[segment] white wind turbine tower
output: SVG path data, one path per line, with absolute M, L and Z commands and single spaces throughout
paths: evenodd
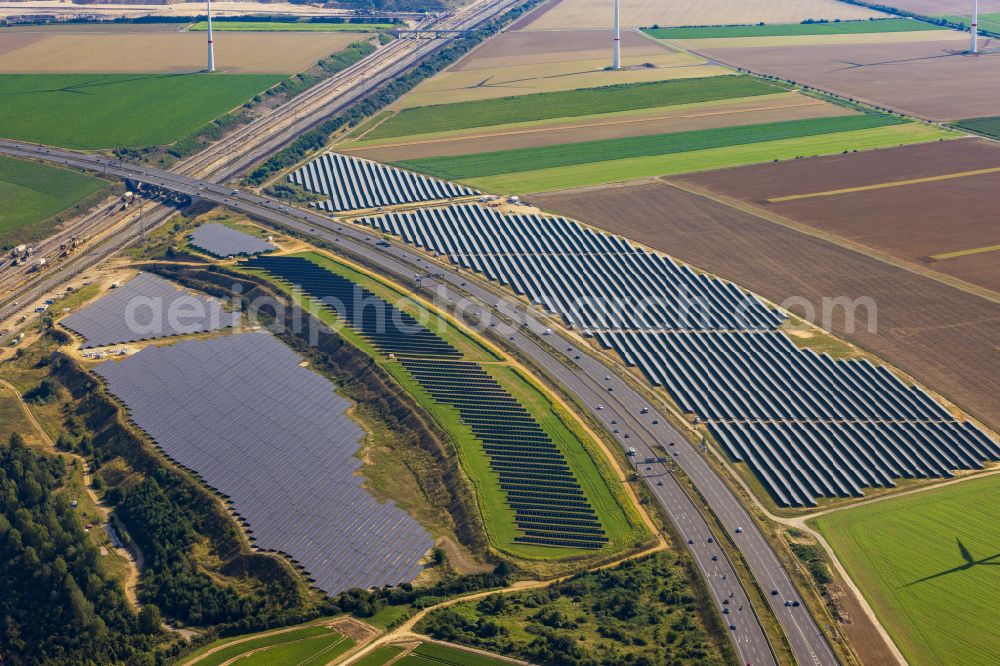
M 978 53 L 978 46 L 977 42 L 978 30 L 978 0 L 973 0 L 973 7 L 971 21 L 971 42 L 970 51 L 974 54 Z
M 618 71 L 621 67 L 620 38 L 620 15 L 619 0 L 614 0 L 614 46 L 613 69 Z
M 215 72 L 214 44 L 213 39 L 211 5 L 211 0 L 207 0 L 207 25 L 208 47 L 208 59 L 207 72 Z

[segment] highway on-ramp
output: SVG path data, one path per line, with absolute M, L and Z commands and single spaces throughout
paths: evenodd
M 786 602 L 801 601 L 793 582 L 753 518 L 696 447 L 673 428 L 665 417 L 628 383 L 619 378 L 610 363 L 576 347 L 574 341 L 555 332 L 549 335 L 527 307 L 477 278 L 455 270 L 439 270 L 400 243 L 394 242 L 383 248 L 374 242 L 379 236 L 367 228 L 338 223 L 318 214 L 287 206 L 269 198 L 186 176 L 138 165 L 109 160 L 104 157 L 0 140 L 0 153 L 16 157 L 38 158 L 84 169 L 101 170 L 223 205 L 261 220 L 322 239 L 360 257 L 385 274 L 406 279 L 429 270 L 440 274 L 431 293 L 442 308 L 469 298 L 486 307 L 477 313 L 484 319 L 492 319 L 506 343 L 541 368 L 579 400 L 612 432 L 617 427 L 620 446 L 636 448 L 636 459 L 656 458 L 658 446 L 671 452 L 670 458 L 690 479 L 736 545 L 782 627 L 798 664 L 836 665 L 834 653 L 805 606 L 785 606 Z M 637 469 L 688 545 L 718 607 L 731 609 L 724 617 L 733 628 L 729 630 L 742 664 L 775 664 L 767 639 L 730 562 L 718 545 L 719 538 L 664 463 L 641 463 Z M 506 323 L 511 318 L 527 323 L 530 330 Z M 498 320 L 491 314 L 504 313 Z

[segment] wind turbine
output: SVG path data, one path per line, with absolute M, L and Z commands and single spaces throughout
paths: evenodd
M 978 53 L 978 46 L 977 42 L 978 30 L 978 0 L 973 0 L 973 7 L 971 21 L 971 44 L 970 49 L 971 53 L 976 54 Z
M 620 38 L 620 15 L 619 0 L 614 0 L 614 44 L 613 69 L 617 70 L 621 69 Z
M 213 39 L 212 23 L 211 4 L 211 0 L 207 0 L 207 25 L 208 47 L 208 57 L 207 72 L 215 72 L 214 44 Z

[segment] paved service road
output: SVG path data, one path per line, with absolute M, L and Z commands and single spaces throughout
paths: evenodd
M 679 433 L 636 391 L 619 378 L 609 363 L 575 347 L 572 341 L 556 333 L 546 335 L 543 326 L 534 321 L 527 307 L 501 295 L 493 286 L 454 270 L 440 271 L 433 267 L 440 275 L 433 291 L 440 306 L 461 301 L 463 292 L 488 308 L 528 322 L 531 334 L 496 319 L 496 328 L 519 352 L 533 361 L 580 400 L 611 431 L 618 428 L 618 442 L 623 448 L 634 447 L 637 459 L 656 458 L 656 444 L 669 450 L 671 461 L 682 469 L 704 498 L 742 554 L 753 577 L 764 592 L 799 664 L 834 665 L 838 660 L 805 606 L 785 606 L 785 602 L 801 600 L 786 570 L 750 515 L 697 449 Z M 90 155 L 0 140 L 0 153 L 21 157 L 34 157 L 78 167 L 100 170 L 107 164 L 108 172 L 215 202 L 273 224 L 284 226 L 344 247 L 346 251 L 358 255 L 387 274 L 408 278 L 433 266 L 397 241 L 381 248 L 374 244 L 379 235 L 366 228 L 334 222 L 324 216 L 293 208 L 270 199 L 177 174 Z M 764 634 L 731 565 L 720 548 L 708 524 L 663 463 L 641 464 L 637 470 L 686 541 L 720 609 L 729 608 L 731 613 L 723 615 L 742 664 L 771 664 L 776 663 Z M 555 350 L 542 347 L 542 339 Z

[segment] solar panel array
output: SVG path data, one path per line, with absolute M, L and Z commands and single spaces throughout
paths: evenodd
M 320 302 L 364 336 L 380 353 L 395 355 L 415 379 L 438 402 L 455 408 L 485 451 L 514 516 L 517 532 L 514 542 L 546 546 L 598 549 L 608 541 L 598 518 L 558 446 L 554 443 L 531 414 L 478 364 L 463 360 L 459 351 L 414 319 L 360 286 L 304 258 L 268 256 L 251 259 L 246 266 L 265 271 Z
M 217 257 L 246 256 L 273 251 L 279 248 L 264 240 L 239 231 L 220 223 L 209 223 L 196 228 L 189 236 L 191 245 Z
M 479 191 L 446 181 L 351 156 L 331 152 L 323 154 L 289 175 L 289 181 L 301 186 L 306 190 L 327 195 L 329 199 L 315 204 L 321 209 L 332 212 L 373 208 L 381 206 L 414 203 L 477 195 Z
M 698 273 L 668 257 L 639 248 L 621 238 L 600 232 L 562 218 L 527 215 L 507 215 L 476 205 L 456 205 L 445 208 L 427 209 L 363 218 L 359 221 L 382 232 L 391 233 L 432 252 L 449 256 L 452 262 L 483 274 L 561 316 L 569 323 L 586 331 L 609 329 L 721 329 L 772 328 L 784 320 L 781 314 L 730 283 Z
M 84 340 L 83 349 L 222 329 L 239 325 L 240 312 L 226 312 L 220 301 L 214 298 L 196 295 L 180 289 L 172 282 L 148 273 L 140 273 L 126 284 L 109 292 L 102 298 L 61 320 L 60 324 L 82 336 Z
M 433 544 L 429 536 L 410 516 L 391 503 L 379 503 L 362 488 L 361 462 L 355 455 L 364 432 L 346 416 L 349 405 L 325 378 L 299 365 L 302 358 L 270 334 L 257 332 L 202 340 L 185 341 L 173 346 L 151 346 L 120 363 L 108 361 L 94 368 L 107 382 L 109 388 L 125 405 L 136 424 L 149 434 L 168 457 L 190 470 L 229 499 L 233 509 L 250 531 L 256 548 L 283 553 L 307 571 L 317 587 L 331 595 L 352 587 L 367 588 L 413 581 L 421 568 L 420 561 Z
M 985 460 L 1000 460 L 1000 447 L 971 423 L 961 422 L 919 387 L 908 386 L 886 369 L 862 360 L 838 360 L 797 346 L 779 328 L 785 316 L 731 283 L 698 272 L 665 256 L 649 252 L 620 237 L 597 231 L 561 217 L 506 215 L 472 204 L 361 218 L 357 222 L 404 239 L 513 289 L 587 332 L 645 373 L 652 383 L 666 387 L 680 407 L 703 419 L 716 439 L 735 461 L 744 461 L 781 506 L 811 506 L 821 497 L 858 496 L 864 487 L 891 486 L 897 478 L 951 476 L 952 470 L 981 468 Z

